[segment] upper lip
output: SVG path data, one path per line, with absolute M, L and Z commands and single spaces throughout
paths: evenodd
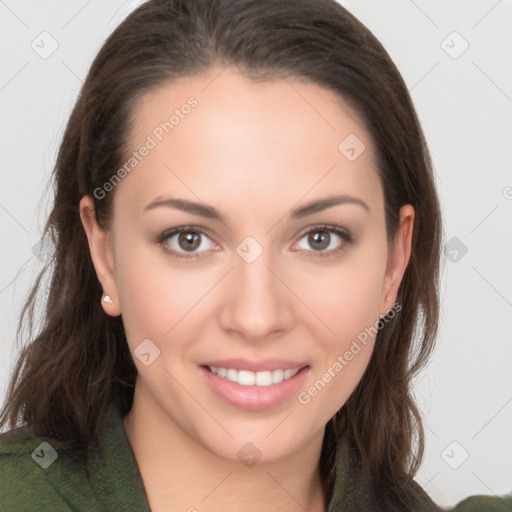
M 266 371 L 264 370 L 273 371 L 279 369 L 285 370 L 289 369 L 293 370 L 302 368 L 308 366 L 307 363 L 301 362 L 296 362 L 279 359 L 249 360 L 247 359 L 237 358 L 233 359 L 213 360 L 205 362 L 201 365 L 212 367 L 241 370 L 245 370 L 255 372 Z

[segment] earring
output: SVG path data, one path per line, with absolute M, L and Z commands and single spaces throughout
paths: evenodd
M 110 304 L 111 303 L 113 302 L 112 298 L 108 295 L 106 295 L 103 297 L 103 301 Z

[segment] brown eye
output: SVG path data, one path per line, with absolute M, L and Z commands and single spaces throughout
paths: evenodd
M 308 244 L 316 250 L 325 250 L 329 245 L 331 237 L 327 231 L 323 231 L 317 230 L 308 234 Z
M 161 235 L 159 241 L 165 251 L 176 257 L 189 258 L 198 258 L 205 252 L 210 249 L 215 245 L 206 234 L 197 229 L 185 226 L 167 231 Z M 207 246 L 209 242 L 210 247 Z
M 339 251 L 343 250 L 346 244 L 352 242 L 351 236 L 347 231 L 332 227 L 326 226 L 317 226 L 304 233 L 300 240 L 306 240 L 306 243 L 301 245 L 299 241 L 299 248 L 305 250 L 315 256 L 323 257 L 336 255 Z
M 189 232 L 184 232 L 180 233 L 178 239 L 178 243 L 181 248 L 186 251 L 192 251 L 196 249 L 200 244 L 201 240 L 200 239 L 200 235 L 195 232 L 187 231 Z

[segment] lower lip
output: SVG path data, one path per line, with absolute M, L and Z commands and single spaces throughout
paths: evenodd
M 213 374 L 207 368 L 200 366 L 199 368 L 208 384 L 215 394 L 229 404 L 246 410 L 259 411 L 275 407 L 283 402 L 299 390 L 309 372 L 309 366 L 301 368 L 297 374 L 290 378 L 279 383 L 268 386 L 245 386 Z

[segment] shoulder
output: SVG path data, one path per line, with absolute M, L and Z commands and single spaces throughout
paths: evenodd
M 117 409 L 113 408 L 106 413 L 101 421 L 99 439 L 90 441 L 86 453 L 79 451 L 63 441 L 50 437 L 36 436 L 33 428 L 25 426 L 0 435 L 0 512 L 56 512 L 76 511 L 101 512 L 108 510 L 137 510 L 143 512 L 151 512 L 138 467 L 123 428 L 122 417 Z
M 434 511 L 445 512 L 512 512 L 512 495 L 504 496 L 497 496 L 477 495 L 471 496 L 461 501 L 454 508 L 444 508 L 437 505 L 434 502 L 417 482 L 413 481 L 413 491 L 419 498 L 423 505 L 426 512 Z
M 512 495 L 504 496 L 499 496 L 475 495 L 463 500 L 454 508 L 449 510 L 449 512 L 512 512 Z
M 441 507 L 434 501 L 418 482 L 411 478 L 403 483 L 401 500 L 399 505 L 387 494 L 388 489 L 380 478 L 370 484 L 366 481 L 349 474 L 348 465 L 339 464 L 334 495 L 328 509 L 329 512 L 366 512 L 370 510 L 407 512 L 512 512 L 512 494 L 501 496 L 474 495 L 462 500 L 454 507 Z
M 50 444 L 33 436 L 32 432 L 28 428 L 22 427 L 0 435 L 0 498 L 1 508 L 7 512 L 18 510 L 25 511 L 37 509 L 40 505 L 62 507 L 63 503 L 59 500 L 44 473 L 46 467 L 54 457 Z
M 72 481 L 83 481 L 85 476 L 80 474 L 79 467 L 61 459 L 60 464 L 54 464 L 59 457 L 58 443 L 50 439 L 46 439 L 35 436 L 29 427 L 20 427 L 0 435 L 0 509 L 4 512 L 46 511 L 55 510 L 63 511 L 72 510 L 64 496 L 59 492 L 67 477 Z

